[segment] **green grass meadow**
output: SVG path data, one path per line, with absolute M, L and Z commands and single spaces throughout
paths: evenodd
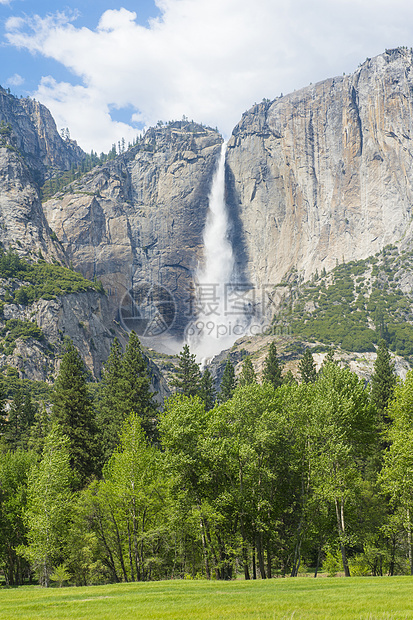
M 0 590 L 0 620 L 35 620 L 40 619 L 55 620 L 161 620 L 281 620 L 315 619 L 342 620 L 402 620 L 413 617 L 413 577 L 405 577 L 312 579 L 308 577 L 292 579 L 275 579 L 264 581 L 209 582 L 205 581 L 169 581 L 86 587 L 52 588 L 48 589 L 32 586 Z

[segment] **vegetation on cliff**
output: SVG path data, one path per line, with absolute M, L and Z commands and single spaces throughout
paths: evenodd
M 381 339 L 385 340 L 391 350 L 409 361 L 413 361 L 413 325 L 411 275 L 411 267 L 413 263 L 413 252 L 408 250 L 400 252 L 396 246 L 387 246 L 383 251 L 370 258 L 338 265 L 329 273 L 316 273 L 310 282 L 301 284 L 297 281 L 289 287 L 274 323 L 288 324 L 293 335 L 310 342 L 339 345 L 346 351 L 374 351 Z

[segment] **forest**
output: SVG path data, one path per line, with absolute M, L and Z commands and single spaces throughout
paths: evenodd
M 347 576 L 413 574 L 412 531 L 413 499 L 413 373 L 408 373 L 404 383 L 397 380 L 386 342 L 381 340 L 370 384 L 337 362 L 331 348 L 317 373 L 310 348 L 299 361 L 299 382 L 290 372 L 283 374 L 274 339 L 269 348 L 261 378 L 257 378 L 249 356 L 245 358 L 239 376 L 228 359 L 218 395 L 208 366 L 202 373 L 187 345 L 183 346 L 173 384 L 176 392 L 159 408 L 150 387 L 147 366 L 138 337 L 131 331 L 125 351 L 115 339 L 100 382 L 92 388 L 79 353 L 69 340 L 48 403 L 41 405 L 23 384 L 7 399 L 7 375 L 1 385 L 0 410 L 0 569 L 3 585 L 12 586 L 36 582 L 48 587 L 52 582 L 82 585 L 168 579 L 251 579 L 296 576 L 303 571 L 341 573 Z

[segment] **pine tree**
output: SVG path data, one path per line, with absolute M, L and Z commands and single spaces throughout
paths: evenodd
M 373 403 L 385 422 L 389 422 L 385 412 L 392 397 L 396 383 L 396 377 L 394 367 L 386 342 L 383 338 L 379 343 L 376 360 L 374 366 L 374 372 L 371 378 L 371 399 Z
M 334 347 L 332 346 L 330 346 L 326 355 L 323 361 L 323 365 L 327 364 L 328 363 L 335 363 L 334 357 L 335 355 Z
M 262 377 L 263 381 L 272 384 L 274 388 L 278 388 L 282 385 L 283 381 L 281 374 L 282 370 L 282 366 L 279 361 L 277 355 L 277 349 L 274 340 L 270 345 L 268 354 L 265 359 L 264 364 L 264 368 Z
M 61 434 L 65 435 L 69 438 L 70 464 L 78 479 L 76 484 L 83 486 L 97 470 L 97 451 L 95 447 L 96 428 L 93 416 L 92 405 L 88 395 L 84 365 L 79 353 L 69 340 L 61 363 L 59 373 L 55 382 L 52 399 L 52 420 L 57 426 Z
M 215 399 L 215 394 L 214 381 L 212 375 L 207 367 L 203 372 L 200 383 L 199 394 L 200 398 L 204 401 L 205 405 L 205 410 L 208 411 L 212 409 L 214 405 Z
M 298 367 L 302 382 L 305 383 L 312 383 L 316 381 L 317 377 L 317 373 L 313 357 L 308 347 L 305 351 L 303 356 L 299 363 Z
M 297 381 L 293 374 L 291 370 L 288 370 L 287 372 L 282 379 L 283 385 L 296 385 L 297 383 Z
M 4 436 L 7 431 L 8 422 L 7 421 L 7 416 L 5 406 L 5 397 L 4 392 L 2 386 L 0 386 L 0 437 Z
M 256 376 L 252 362 L 250 356 L 248 356 L 244 359 L 239 379 L 239 385 L 241 386 L 250 385 L 257 382 Z
M 221 382 L 220 388 L 220 392 L 218 396 L 218 402 L 222 403 L 227 401 L 232 398 L 236 387 L 235 369 L 229 358 L 226 364 Z
M 190 353 L 189 345 L 184 345 L 184 346 L 181 352 L 178 356 L 179 362 L 175 377 L 171 383 L 173 387 L 177 388 L 177 391 L 188 397 L 197 395 L 199 393 L 201 376 L 199 366 L 196 361 L 195 355 Z
M 154 394 L 151 390 L 151 384 L 147 372 L 147 365 L 141 349 L 139 338 L 133 330 L 129 336 L 128 343 L 122 360 L 121 377 L 119 384 L 119 390 L 114 390 L 123 423 L 131 413 L 135 413 L 140 417 L 144 431 L 150 440 L 156 440 L 156 404 L 154 401 Z M 113 367 L 113 375 L 116 375 L 115 370 Z
M 25 394 L 21 386 L 15 394 L 12 404 L 9 411 L 7 430 L 5 434 L 6 441 L 12 449 L 22 448 L 27 449 L 31 426 L 33 425 L 35 417 L 36 409 L 31 400 L 30 394 Z
M 102 446 L 101 450 L 104 463 L 108 460 L 119 443 L 119 433 L 122 427 L 124 420 L 125 409 L 122 403 L 124 393 L 122 389 L 122 350 L 118 340 L 115 338 L 112 344 L 110 354 L 104 366 L 102 380 L 100 384 L 96 417 Z
M 42 406 L 38 407 L 34 417 L 34 422 L 30 430 L 28 445 L 29 449 L 34 450 L 36 453 L 41 454 L 43 450 L 46 438 L 51 428 L 50 414 L 48 412 L 44 403 L 42 403 Z

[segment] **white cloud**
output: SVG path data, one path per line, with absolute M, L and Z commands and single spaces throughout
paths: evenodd
M 25 80 L 22 76 L 17 73 L 15 73 L 6 80 L 6 84 L 12 86 L 19 86 L 23 84 Z
M 386 48 L 412 44 L 411 24 L 413 17 L 413 3 L 406 0 L 343 0 L 294 0 L 157 0 L 163 16 L 150 22 L 149 28 L 137 25 L 136 14 L 123 8 L 104 12 L 95 30 L 75 27 L 75 14 L 57 13 L 53 16 L 11 19 L 6 23 L 9 43 L 58 60 L 83 82 L 81 86 L 58 83 L 50 78 L 43 79 L 35 96 L 50 107 L 60 126 L 70 126 L 71 133 L 85 149 L 106 150 L 123 135 L 128 140 L 136 130 L 110 120 L 109 107 L 135 106 L 135 117 L 149 126 L 159 120 L 179 119 L 184 115 L 219 128 L 228 135 L 244 110 L 264 97 L 272 98 L 315 81 L 353 70 L 367 57 L 380 53 Z

